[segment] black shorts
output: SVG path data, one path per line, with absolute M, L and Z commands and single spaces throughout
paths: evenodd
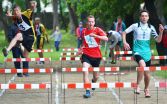
M 136 61 L 139 65 L 139 61 L 144 59 L 139 55 L 134 55 L 135 62 Z M 146 62 L 145 62 L 147 67 L 151 65 L 151 60 L 150 60 Z
M 88 63 L 93 67 L 99 67 L 101 59 L 102 58 L 93 58 L 87 55 L 83 54 L 81 58 L 81 62 L 83 63 L 84 62 Z
M 23 34 L 22 33 L 23 39 L 23 41 L 21 41 L 22 44 L 27 51 L 30 52 L 32 51 L 35 39 L 34 40 L 34 35 L 29 35 L 25 34 L 27 35 Z
M 43 49 L 44 45 L 44 37 L 41 37 L 41 35 L 39 35 L 38 34 L 36 43 L 37 47 L 35 48 L 39 49 Z

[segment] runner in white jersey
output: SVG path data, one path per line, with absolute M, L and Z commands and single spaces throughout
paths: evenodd
M 127 34 L 133 31 L 134 32 L 133 49 L 133 53 L 135 61 L 137 62 L 140 67 L 150 66 L 151 62 L 151 58 L 150 43 L 150 39 L 152 35 L 156 42 L 161 42 L 162 38 L 162 35 L 164 28 L 160 23 L 159 28 L 159 36 L 157 33 L 154 27 L 148 23 L 149 18 L 149 14 L 147 10 L 142 10 L 140 13 L 140 21 L 139 23 L 135 23 L 133 24 L 125 30 L 122 34 L 123 38 L 123 42 L 125 50 L 130 50 L 130 46 L 129 45 L 126 41 L 126 34 Z M 149 93 L 149 88 L 148 90 L 150 79 L 150 75 L 148 71 L 142 72 L 143 71 L 138 71 L 137 76 L 137 88 L 135 92 L 136 94 L 140 94 L 140 90 L 139 85 L 144 75 L 145 88 L 144 89 L 146 99 L 151 97 Z

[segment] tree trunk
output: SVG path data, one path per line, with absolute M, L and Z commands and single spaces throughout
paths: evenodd
M 163 8 L 163 6 L 165 2 L 165 0 L 155 0 L 155 4 L 157 4 L 155 6 L 157 10 L 158 17 L 164 26 L 166 24 L 166 20 L 165 19 L 163 11 L 164 13 Z
M 36 0 L 37 2 L 37 13 L 39 14 L 41 11 L 41 7 L 40 0 Z
M 59 26 L 58 17 L 58 0 L 54 0 L 52 1 L 53 3 L 53 30 L 55 30 L 56 26 Z
M 72 8 L 71 2 L 70 4 L 68 1 L 67 6 L 69 10 L 70 19 L 70 23 L 71 33 L 74 34 L 75 33 L 75 29 L 78 25 L 78 23 L 77 16 L 75 12 L 75 8 L 73 6 Z
M 8 38 L 7 37 L 8 31 L 8 27 L 7 20 L 5 18 L 3 14 L 2 1 L 0 3 L 0 21 L 2 22 L 4 31 L 5 33 L 5 37 L 6 41 Z
M 60 13 L 60 17 L 62 22 L 62 28 L 66 30 L 67 33 L 67 27 L 68 29 L 67 24 L 67 23 L 63 15 L 63 11 L 62 4 L 61 2 L 63 1 L 59 0 L 59 4 L 60 8 L 59 6 Z

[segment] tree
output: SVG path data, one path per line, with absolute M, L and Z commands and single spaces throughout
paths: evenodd
M 71 30 L 71 34 L 74 34 L 75 32 L 75 30 L 78 24 L 78 19 L 76 14 L 76 10 L 77 4 L 78 3 L 74 2 L 73 3 L 69 0 L 67 0 L 67 6 L 69 11 L 70 19 L 70 25 L 71 29 L 69 30 Z
M 52 2 L 53 6 L 53 30 L 55 30 L 56 26 L 59 26 L 58 17 L 58 0 L 52 0 L 53 4 Z
M 164 8 L 165 0 L 155 0 L 155 4 L 157 5 L 155 5 L 157 12 L 158 17 L 162 23 L 162 24 L 166 24 L 166 22 L 164 14 Z
M 2 22 L 4 31 L 5 33 L 5 37 L 7 40 L 8 29 L 8 25 L 5 14 L 3 11 L 2 4 L 2 0 L 0 0 L 0 21 Z

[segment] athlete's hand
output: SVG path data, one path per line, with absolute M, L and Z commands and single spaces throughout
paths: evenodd
M 159 24 L 159 32 L 162 34 L 164 30 L 164 28 L 162 24 Z
M 124 45 L 124 49 L 127 51 L 131 49 L 128 43 L 127 42 L 122 45 Z

